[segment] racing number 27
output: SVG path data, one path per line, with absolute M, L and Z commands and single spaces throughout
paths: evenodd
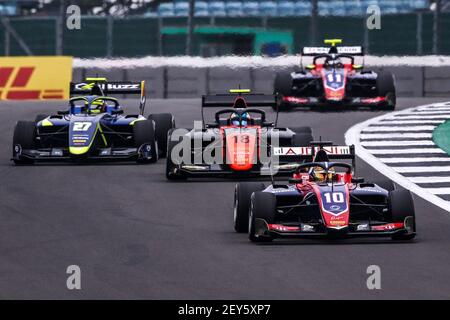
M 326 192 L 325 194 L 324 192 L 325 201 L 328 203 L 344 203 L 344 194 L 341 192 Z
M 91 127 L 92 123 L 90 122 L 75 122 L 73 126 L 73 130 L 76 131 L 86 131 Z

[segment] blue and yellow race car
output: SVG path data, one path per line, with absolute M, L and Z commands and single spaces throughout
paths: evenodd
M 103 78 L 87 78 L 86 82 L 69 84 L 71 96 L 68 110 L 58 111 L 56 115 L 38 115 L 34 121 L 18 121 L 14 129 L 13 144 L 13 160 L 15 164 L 32 164 L 36 161 L 69 160 L 134 160 L 141 163 L 149 163 L 156 162 L 159 157 L 165 157 L 167 145 L 167 132 L 176 126 L 173 116 L 169 113 L 153 114 L 144 118 L 145 101 L 145 82 L 109 82 Z M 108 94 L 140 94 L 139 114 L 131 115 L 125 115 L 117 99 Z

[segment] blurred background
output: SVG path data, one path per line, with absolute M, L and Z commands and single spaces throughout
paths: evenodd
M 274 56 L 299 53 L 302 47 L 308 45 L 320 45 L 324 38 L 343 38 L 346 45 L 363 45 L 370 55 L 409 55 L 450 54 L 450 0 L 279 0 L 275 1 L 259 0 L 242 1 L 230 0 L 177 0 L 173 1 L 141 0 L 0 0 L 0 55 L 6 56 L 25 55 L 68 55 L 76 57 L 123 57 L 192 55 L 206 57 L 229 55 L 255 55 Z M 73 4 L 78 5 L 82 13 L 80 30 L 69 30 L 66 26 L 66 8 Z M 371 5 L 378 5 L 381 10 L 381 30 L 370 30 L 366 27 L 367 9 Z

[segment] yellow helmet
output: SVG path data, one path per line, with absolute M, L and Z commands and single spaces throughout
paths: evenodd
M 100 113 L 104 112 L 106 104 L 104 100 L 102 99 L 97 99 L 93 101 L 92 100 L 90 111 L 93 113 Z
M 312 174 L 316 182 L 320 182 L 333 181 L 333 179 L 335 175 L 336 171 L 332 168 L 331 167 L 328 171 L 328 173 L 321 167 L 315 167 L 313 170 Z

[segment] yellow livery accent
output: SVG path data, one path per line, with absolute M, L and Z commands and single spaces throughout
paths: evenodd
M 69 152 L 74 155 L 79 155 L 84 154 L 88 152 L 90 148 L 90 146 L 86 146 L 88 147 L 69 147 Z
M 92 89 L 94 85 L 94 83 L 89 83 L 91 84 L 87 84 L 83 86 L 82 85 L 82 89 Z
M 53 124 L 46 118 L 47 119 L 43 119 L 41 123 L 41 126 L 45 126 L 43 127 L 49 126 L 53 126 Z
M 316 67 L 317 66 L 310 64 L 312 65 L 308 65 L 307 64 L 306 69 L 311 70 L 315 69 Z
M 131 122 L 130 123 L 131 127 L 132 126 L 136 123 L 134 122 L 146 120 L 145 118 L 139 118 L 135 120 L 134 120 Z
M 97 133 L 100 127 L 99 123 L 97 123 L 96 129 L 94 133 L 90 143 L 88 146 L 78 147 L 73 146 L 69 146 L 69 152 L 74 155 L 81 155 L 87 153 L 90 149 Z
M 325 44 L 329 44 L 333 47 L 337 45 L 335 44 L 340 44 L 342 43 L 342 39 L 325 39 L 324 42 Z
M 231 89 L 230 88 L 229 93 L 251 93 L 251 90 L 249 89 Z
M 103 77 L 104 78 L 86 78 L 86 81 L 93 81 L 98 82 L 103 81 L 107 81 L 107 79 Z
M 107 141 L 102 129 L 101 126 L 98 126 L 98 128 L 101 134 L 101 136 L 105 146 L 107 146 Z

